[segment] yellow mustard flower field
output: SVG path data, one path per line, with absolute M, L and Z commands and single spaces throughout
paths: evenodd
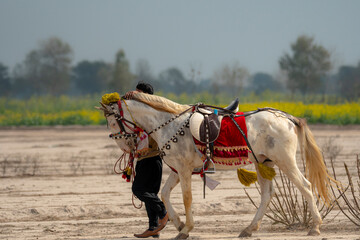
M 97 125 L 106 124 L 105 119 L 101 112 L 93 107 L 98 106 L 102 96 L 83 96 L 78 98 L 65 96 L 57 97 L 46 96 L 44 97 L 33 97 L 27 100 L 12 99 L 6 98 L 0 98 L 0 126 L 30 126 L 53 125 Z M 305 104 L 301 102 L 284 102 L 280 101 L 276 102 L 268 101 L 270 102 L 240 103 L 239 108 L 243 112 L 255 110 L 258 108 L 269 107 L 281 110 L 297 117 L 306 118 L 309 123 L 332 124 L 341 125 L 356 124 L 360 124 L 360 103 L 322 104 Z

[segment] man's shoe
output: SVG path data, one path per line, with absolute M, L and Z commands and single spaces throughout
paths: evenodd
M 161 219 L 159 219 L 159 225 L 155 230 L 154 228 L 154 232 L 156 232 L 156 233 L 162 230 L 166 225 L 169 219 L 168 214 L 167 212 L 166 215 Z
M 159 238 L 159 233 L 155 232 L 155 230 L 147 230 L 141 234 L 134 234 L 135 237 L 140 238 L 147 238 L 151 236 L 151 237 L 155 238 Z

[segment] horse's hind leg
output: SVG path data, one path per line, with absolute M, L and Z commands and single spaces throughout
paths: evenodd
M 311 184 L 303 175 L 298 168 L 295 161 L 295 158 L 292 158 L 292 160 L 288 162 L 281 164 L 277 165 L 287 176 L 294 184 L 299 190 L 302 194 L 306 200 L 309 206 L 309 209 L 311 213 L 313 221 L 313 225 L 311 230 L 309 231 L 308 235 L 317 236 L 315 235 L 320 235 L 320 229 L 319 229 L 322 222 L 322 220 L 315 202 L 311 189 Z
M 167 210 L 170 219 L 178 230 L 179 231 L 183 230 L 182 229 L 185 225 L 182 221 L 181 223 L 179 216 L 172 206 L 171 202 L 170 201 L 170 193 L 179 182 L 179 178 L 178 174 L 173 171 L 172 170 L 165 184 L 162 189 L 161 194 L 162 201 L 163 201 Z
M 253 234 L 251 233 L 259 229 L 262 219 L 265 214 L 268 204 L 269 204 L 274 193 L 274 190 L 272 181 L 262 178 L 260 174 L 259 173 L 257 163 L 256 166 L 257 174 L 258 178 L 258 182 L 260 186 L 261 194 L 261 202 L 259 207 L 250 225 L 243 230 L 240 234 L 239 237 L 249 237 Z M 274 165 L 271 162 L 270 165 Z

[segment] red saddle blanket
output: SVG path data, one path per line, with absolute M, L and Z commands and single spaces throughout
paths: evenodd
M 231 166 L 236 165 L 242 165 L 251 164 L 252 162 L 248 160 L 249 149 L 245 141 L 243 136 L 229 116 L 226 116 L 222 119 L 220 131 L 218 138 L 215 140 L 214 145 L 213 160 L 215 164 L 227 165 Z M 247 130 L 244 116 L 234 118 L 246 136 L 247 136 Z M 203 155 L 203 159 L 205 161 L 206 145 L 193 138 L 196 146 Z M 237 115 L 242 115 L 242 112 L 238 112 Z

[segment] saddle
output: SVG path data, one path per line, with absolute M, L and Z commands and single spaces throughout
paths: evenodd
M 238 110 L 239 99 L 237 98 L 229 104 L 231 105 L 224 108 L 220 108 L 207 105 L 200 104 L 195 107 L 194 112 L 191 117 L 189 123 L 190 127 L 190 131 L 193 137 L 197 140 L 206 145 L 206 159 L 204 162 L 202 170 L 203 172 L 214 173 L 215 171 L 215 167 L 214 163 L 211 159 L 213 154 L 213 142 L 218 138 L 220 131 L 222 118 L 226 115 L 235 114 Z M 207 171 L 211 162 L 213 167 Z
M 239 99 L 237 98 L 231 102 L 227 107 L 223 108 L 218 108 L 214 109 L 208 108 L 212 106 L 200 105 L 196 107 L 194 112 L 190 119 L 190 130 L 194 138 L 203 143 L 212 143 L 216 140 L 219 135 L 220 131 L 221 123 L 223 116 L 230 114 L 235 114 L 238 110 Z

